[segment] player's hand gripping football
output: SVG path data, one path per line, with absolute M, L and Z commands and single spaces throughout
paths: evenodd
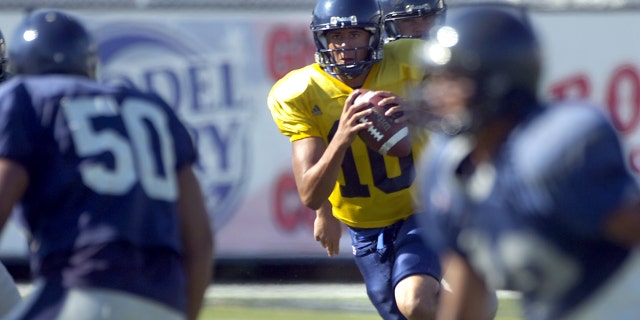
M 415 104 L 409 103 L 403 98 L 388 91 L 378 91 L 378 95 L 384 97 L 384 98 L 380 100 L 379 105 L 392 105 L 387 110 L 385 114 L 386 116 L 394 118 L 394 122 L 399 124 L 406 123 L 404 122 L 414 125 L 420 125 L 419 121 L 422 117 L 422 112 Z
M 360 122 L 360 119 L 371 114 L 372 111 L 368 103 L 364 102 L 356 102 L 357 97 L 361 95 L 364 91 L 357 89 L 352 92 L 347 98 L 344 104 L 342 113 L 338 127 L 332 141 L 336 141 L 349 147 L 355 139 L 359 131 L 369 128 L 373 124 L 370 122 Z

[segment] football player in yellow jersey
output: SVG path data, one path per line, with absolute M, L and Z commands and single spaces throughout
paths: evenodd
M 342 222 L 348 226 L 356 262 L 364 278 L 370 300 L 384 319 L 434 319 L 442 270 L 437 256 L 420 238 L 415 219 L 416 206 L 413 197 L 415 163 L 426 141 L 426 133 L 417 127 L 420 112 L 401 98 L 407 91 L 407 86 L 422 80 L 422 72 L 412 64 L 411 47 L 422 40 L 403 40 L 388 48 L 383 48 L 381 38 L 380 10 L 377 0 L 319 0 L 313 12 L 311 28 L 317 46 L 316 63 L 291 72 L 274 85 L 268 97 L 268 105 L 279 130 L 291 139 L 293 169 L 300 198 L 305 205 L 315 210 L 317 214 L 313 234 L 331 256 L 338 253 Z M 368 127 L 370 123 L 358 123 L 360 118 L 370 113 L 364 103 L 353 104 L 359 92 L 358 88 L 387 91 L 387 102 L 399 105 L 390 109 L 390 113 L 403 112 L 398 121 L 408 121 L 412 132 L 412 154 L 401 158 L 381 155 L 367 148 L 357 135 L 359 131 Z

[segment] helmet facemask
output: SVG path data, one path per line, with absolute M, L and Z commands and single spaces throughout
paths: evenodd
M 426 124 L 429 129 L 436 132 L 440 132 L 452 135 L 467 131 L 472 127 L 474 118 L 471 113 L 473 108 L 469 105 L 478 94 L 478 89 L 475 82 L 471 78 L 443 70 L 432 70 L 432 74 L 424 79 L 418 91 L 421 96 L 416 97 L 418 101 L 423 101 L 421 108 L 426 116 L 427 120 Z
M 370 33 L 368 46 L 358 47 L 348 47 L 332 49 L 329 48 L 329 42 L 326 37 L 326 33 L 334 29 L 321 30 L 314 32 L 314 38 L 317 49 L 315 55 L 315 61 L 322 66 L 326 72 L 335 76 L 341 76 L 350 79 L 357 77 L 368 71 L 372 64 L 382 59 L 382 51 L 380 43 L 380 33 L 378 28 L 362 28 Z M 351 63 L 340 63 L 336 61 L 335 54 L 342 54 L 345 56 L 353 56 L 355 60 Z M 359 53 L 366 50 L 366 56 L 362 59 L 358 59 Z
M 423 38 L 429 31 L 429 29 L 438 24 L 442 19 L 445 10 L 443 9 L 433 10 L 427 7 L 428 8 L 417 8 L 411 11 L 403 12 L 392 12 L 386 15 L 383 19 L 383 24 L 386 35 L 385 41 L 388 42 L 404 38 Z M 426 31 L 425 29 L 423 34 L 408 34 L 401 31 L 401 28 L 398 24 L 411 19 L 418 19 L 416 18 L 429 19 L 433 19 L 427 23 Z

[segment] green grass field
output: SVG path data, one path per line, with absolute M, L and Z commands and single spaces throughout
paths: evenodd
M 266 285 L 256 284 L 225 284 L 212 286 L 208 289 L 204 307 L 199 320 L 331 320 L 379 320 L 379 317 L 366 296 L 363 285 L 355 284 L 302 284 L 286 285 L 270 284 Z M 496 320 L 524 320 L 520 315 L 519 297 L 511 295 L 500 295 L 498 312 Z M 25 297 L 31 290 L 31 284 L 20 284 L 19 289 Z
M 301 286 L 286 289 L 276 286 L 266 286 L 262 287 L 248 286 L 246 290 L 240 292 L 238 288 L 215 288 L 214 292 L 208 295 L 206 305 L 201 315 L 200 320 L 218 319 L 223 320 L 251 320 L 255 319 L 268 320 L 286 320 L 290 319 L 319 320 L 379 320 L 380 318 L 358 287 L 334 287 L 326 288 L 318 286 Z M 519 302 L 517 297 L 504 296 L 500 298 L 497 320 L 521 320 Z

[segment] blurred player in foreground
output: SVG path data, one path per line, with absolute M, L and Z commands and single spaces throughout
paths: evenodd
M 380 10 L 377 0 L 319 0 L 313 12 L 311 27 L 317 48 L 315 63 L 291 72 L 274 84 L 268 98 L 268 105 L 275 122 L 282 133 L 291 139 L 293 169 L 299 194 L 304 205 L 318 211 L 314 226 L 314 235 L 330 256 L 338 253 L 342 221 L 349 227 L 355 259 L 366 284 L 369 297 L 383 319 L 432 319 L 435 314 L 441 274 L 438 256 L 421 241 L 414 217 L 415 210 L 412 191 L 415 178 L 415 163 L 426 139 L 426 130 L 415 131 L 413 152 L 404 157 L 383 156 L 368 148 L 358 136 L 359 130 L 366 130 L 370 123 L 360 123 L 359 119 L 369 114 L 366 103 L 353 104 L 360 92 L 357 88 L 388 91 L 389 95 L 382 103 L 398 104 L 389 110 L 389 114 L 405 112 L 398 121 L 416 121 L 416 111 L 401 101 L 408 84 L 423 79 L 419 67 L 413 67 L 411 48 L 422 40 L 407 40 L 392 49 L 383 48 L 381 38 Z
M 384 42 L 390 42 L 398 39 L 407 38 L 421 38 L 428 34 L 429 30 L 443 18 L 446 11 L 446 6 L 444 0 L 379 0 L 382 12 L 382 20 L 384 35 Z
M 21 302 L 21 297 L 16 284 L 13 278 L 4 265 L 5 264 L 0 263 L 0 317 L 2 317 L 9 313 L 13 308 Z M 2 32 L 0 32 L 0 83 L 5 82 L 9 77 L 7 70 L 6 45 L 4 37 Z
M 27 231 L 35 278 L 34 288 L 27 300 L 10 315 L 8 319 L 197 319 L 204 293 L 211 280 L 213 243 L 210 226 L 197 180 L 192 170 L 196 157 L 196 150 L 187 130 L 168 105 L 156 96 L 124 88 L 113 88 L 95 82 L 97 56 L 95 42 L 77 19 L 62 11 L 34 11 L 23 19 L 11 39 L 9 53 L 13 75 L 0 89 L 0 220 L 5 223 L 14 205 L 20 205 L 24 224 Z
M 474 319 L 483 310 L 486 287 L 522 291 L 526 319 L 637 319 L 640 312 L 640 256 L 636 250 L 640 240 L 640 206 L 637 182 L 627 169 L 618 136 L 602 109 L 583 102 L 569 102 L 546 106 L 537 97 L 542 62 L 538 42 L 530 23 L 513 13 L 514 7 L 471 6 L 448 10 L 446 24 L 436 30 L 419 54 L 433 73 L 423 87 L 424 98 L 447 136 L 432 144 L 421 165 L 420 186 L 423 200 L 428 204 L 425 228 L 425 237 L 440 249 L 447 270 L 455 270 L 456 277 L 448 279 L 455 293 L 465 293 L 443 296 L 439 313 L 440 319 Z

